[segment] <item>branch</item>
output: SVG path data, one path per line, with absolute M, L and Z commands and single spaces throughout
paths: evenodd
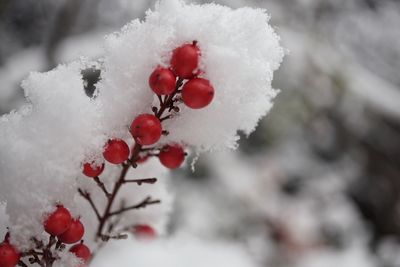
M 105 187 L 104 183 L 98 178 L 100 177 L 94 177 L 93 179 L 101 189 L 103 191 L 107 198 L 109 198 L 111 194 L 109 193 Z
M 156 183 L 157 182 L 157 178 L 145 178 L 141 179 L 136 179 L 124 180 L 124 183 L 137 183 L 138 185 L 142 185 L 143 183 L 152 184 Z
M 113 212 L 110 212 L 108 215 L 108 217 L 114 216 L 130 210 L 138 209 L 146 207 L 146 206 L 161 203 L 161 201 L 159 200 L 151 200 L 151 197 L 146 197 L 144 200 L 139 203 L 135 205 L 124 208 L 121 209 Z
M 110 235 L 101 235 L 100 237 L 102 241 L 106 242 L 110 240 L 111 239 L 121 240 L 122 239 L 127 239 L 128 237 L 128 235 L 126 234 L 119 234 L 117 235 L 112 236 Z
M 101 221 L 101 219 L 102 219 L 98 210 L 88 192 L 84 192 L 83 190 L 79 188 L 78 191 L 82 197 L 86 199 L 89 203 L 94 211 L 98 220 Z

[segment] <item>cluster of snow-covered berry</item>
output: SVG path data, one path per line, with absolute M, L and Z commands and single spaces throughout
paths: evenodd
M 55 246 L 55 250 L 64 249 L 65 245 L 76 244 L 69 248 L 69 252 L 73 253 L 81 262 L 86 263 L 88 262 L 91 256 L 90 249 L 81 240 L 84 234 L 84 227 L 80 220 L 81 219 L 73 219 L 70 213 L 65 207 L 59 205 L 51 214 L 47 214 L 43 226 L 46 232 L 50 235 L 49 244 L 43 245 L 40 241 L 36 240 L 37 244 L 37 248 L 23 253 L 20 253 L 17 248 L 10 244 L 9 239 L 9 233 L 7 233 L 5 239 L 0 245 L 0 267 L 16 267 L 22 256 L 30 256 L 30 263 L 36 263 L 40 264 L 46 260 L 43 259 L 47 256 L 46 263 L 52 263 L 56 260 L 51 250 Z M 42 259 L 38 259 L 40 255 Z
M 159 97 L 161 106 L 160 109 L 153 109 L 154 114 L 139 114 L 132 122 L 130 128 L 130 132 L 136 143 L 141 146 L 146 146 L 153 145 L 158 142 L 163 133 L 161 122 L 171 116 L 161 117 L 163 113 L 166 109 L 179 111 L 178 107 L 173 106 L 174 102 L 179 102 L 179 94 L 181 94 L 181 99 L 186 106 L 193 109 L 198 109 L 203 108 L 210 104 L 214 96 L 214 89 L 207 79 L 197 77 L 201 72 L 198 67 L 200 51 L 195 40 L 192 44 L 186 44 L 174 49 L 170 63 L 170 68 L 165 68 L 158 66 L 151 74 L 149 78 L 149 86 Z M 128 145 L 124 140 L 118 139 L 109 139 L 104 149 L 103 154 L 104 159 L 113 164 L 120 164 L 128 160 L 130 155 L 130 150 Z M 172 144 L 163 146 L 157 156 L 162 164 L 166 167 L 172 169 L 178 168 L 184 160 L 185 154 L 184 149 L 178 144 Z M 83 166 L 83 173 L 89 177 L 97 177 L 104 171 L 104 163 L 97 165 L 92 162 L 86 162 Z M 149 155 L 143 155 L 142 162 Z M 140 160 L 138 155 L 134 160 Z M 188 81 L 183 84 L 184 79 Z M 183 85 L 182 90 L 178 89 Z
M 195 40 L 193 43 L 180 46 L 173 51 L 170 68 L 156 67 L 149 77 L 149 86 L 158 96 L 160 100 L 160 109 L 153 108 L 154 114 L 140 114 L 133 121 L 130 127 L 130 131 L 135 141 L 135 146 L 151 146 L 158 142 L 163 133 L 161 122 L 170 116 L 162 117 L 165 110 L 174 110 L 179 112 L 179 108 L 174 104 L 179 103 L 180 94 L 184 104 L 190 108 L 195 109 L 203 108 L 212 102 L 214 94 L 214 89 L 208 80 L 197 77 L 200 72 L 198 66 L 200 51 Z M 84 227 L 80 219 L 74 219 L 66 208 L 61 205 L 57 205 L 56 210 L 50 214 L 46 216 L 43 226 L 46 232 L 53 238 L 57 238 L 56 248 L 64 244 L 73 244 L 79 242 L 84 234 Z M 128 161 L 131 165 L 144 161 L 149 155 L 136 155 L 130 160 L 131 152 L 127 143 L 120 139 L 110 139 L 105 146 L 103 152 L 104 159 L 113 164 L 122 164 Z M 178 168 L 184 160 L 185 156 L 184 148 L 177 144 L 170 144 L 162 147 L 157 155 L 161 163 L 166 167 L 172 169 Z M 6 240 L 0 249 L 0 262 L 6 262 L 8 267 L 16 266 L 20 257 L 19 252 Z M 97 165 L 93 162 L 84 162 L 82 173 L 88 177 L 97 178 L 104 171 L 105 164 Z M 90 257 L 90 249 L 81 242 L 71 247 L 70 251 L 86 263 Z M 155 236 L 155 230 L 150 225 L 135 225 L 132 230 L 137 236 Z
M 202 5 L 186 4 L 181 0 L 161 0 L 154 10 L 147 12 L 145 21 L 134 20 L 119 32 L 107 36 L 103 55 L 98 61 L 78 60 L 45 73 L 32 73 L 22 84 L 28 101 L 23 107 L 0 118 L 0 202 L 5 203 L 8 221 L 0 231 L 9 227 L 10 239 L 1 244 L 7 249 L 11 245 L 24 257 L 28 251 L 37 247 L 37 241 L 44 243 L 48 237 L 43 222 L 60 204 L 68 210 L 73 218 L 79 218 L 85 226 L 86 235 L 96 236 L 96 242 L 85 237 L 85 243 L 89 248 L 102 238 L 134 226 L 133 232 L 163 233 L 172 205 L 172 196 L 166 186 L 166 168 L 178 168 L 184 162 L 186 149 L 190 147 L 196 153 L 237 147 L 238 133 L 251 134 L 260 119 L 268 112 L 277 93 L 271 86 L 274 71 L 279 67 L 284 53 L 279 43 L 279 38 L 268 24 L 269 17 L 264 10 L 245 8 L 235 10 L 214 4 Z M 138 203 L 138 208 L 148 205 L 141 200 L 151 196 L 163 201 L 152 208 L 128 213 L 113 232 L 107 230 L 114 221 L 106 221 L 120 212 L 116 206 L 122 203 Z M 89 68 L 98 68 L 100 75 L 93 97 L 85 94 L 86 85 L 82 73 Z M 115 196 L 121 183 L 136 181 L 138 177 L 157 177 L 157 184 L 146 187 L 125 187 Z M 95 219 L 88 202 L 83 202 L 81 196 L 91 198 L 102 212 Z M 67 261 L 67 266 L 76 266 L 68 253 L 58 253 L 60 262 Z M 150 157 L 154 157 L 131 173 L 132 168 Z M 99 184 L 103 186 L 106 197 L 98 189 Z M 95 220 L 100 218 L 101 224 L 98 229 Z

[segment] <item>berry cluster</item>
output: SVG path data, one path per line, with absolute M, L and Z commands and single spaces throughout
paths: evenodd
M 44 228 L 46 232 L 52 236 L 56 236 L 60 242 L 67 244 L 72 244 L 77 242 L 81 240 L 84 234 L 84 227 L 79 219 L 72 219 L 71 215 L 67 209 L 62 206 L 57 206 L 56 210 L 48 216 L 44 223 Z
M 74 244 L 68 251 L 72 253 L 85 264 L 90 260 L 91 254 L 90 250 L 81 240 L 84 234 L 84 227 L 80 220 L 73 218 L 68 210 L 62 206 L 58 205 L 55 211 L 50 214 L 47 214 L 43 226 L 45 230 L 50 236 L 48 244 L 43 244 L 43 242 L 33 238 L 32 239 L 36 244 L 36 249 L 34 249 L 21 253 L 13 246 L 9 242 L 9 234 L 7 234 L 5 240 L 0 245 L 0 267 L 14 267 L 18 264 L 22 266 L 27 266 L 21 259 L 21 257 L 28 257 L 29 262 L 32 264 L 36 263 L 42 266 L 47 266 L 57 260 L 57 255 L 56 251 L 63 251 L 67 245 Z
M 82 171 L 84 175 L 93 179 L 106 195 L 108 202 L 103 213 L 99 212 L 89 193 L 81 189 L 77 191 L 90 203 L 99 221 L 96 237 L 106 241 L 112 238 L 120 239 L 123 235 L 111 236 L 115 222 L 110 222 L 111 218 L 133 209 L 143 208 L 148 205 L 159 203 L 159 200 L 152 200 L 148 197 L 138 204 L 112 211 L 113 203 L 120 188 L 125 183 L 134 182 L 140 185 L 144 183 L 154 183 L 157 178 L 150 178 L 131 180 L 125 178 L 130 167 L 136 168 L 138 164 L 145 162 L 151 156 L 156 156 L 162 165 L 171 169 L 179 168 L 182 164 L 186 155 L 182 146 L 177 144 L 169 144 L 162 147 L 155 146 L 162 136 L 170 134 L 161 127 L 163 121 L 171 118 L 180 111 L 178 104 L 183 102 L 188 108 L 195 109 L 203 108 L 210 104 L 214 95 L 214 89 L 208 80 L 198 77 L 202 73 L 199 69 L 200 51 L 195 40 L 193 43 L 180 46 L 173 51 L 169 68 L 157 66 L 149 77 L 149 87 L 158 96 L 160 107 L 152 107 L 153 114 L 141 114 L 134 118 L 130 126 L 129 130 L 135 142 L 134 148 L 130 149 L 126 142 L 120 139 L 109 139 L 103 149 L 103 157 L 109 164 L 122 164 L 122 171 L 113 189 L 109 192 L 99 178 L 105 167 L 104 162 L 100 164 L 93 162 L 83 162 Z M 66 245 L 75 244 L 68 250 L 85 263 L 89 261 L 91 254 L 90 249 L 81 240 L 85 231 L 80 219 L 74 219 L 68 210 L 61 205 L 57 205 L 55 211 L 47 215 L 43 225 L 45 230 L 50 236 L 48 245 L 32 237 L 36 244 L 36 249 L 21 253 L 9 243 L 7 234 L 6 239 L 0 244 L 0 267 L 13 267 L 17 265 L 27 266 L 20 258 L 28 255 L 30 263 L 36 263 L 42 266 L 51 266 L 57 258 L 56 250 L 61 251 L 65 249 Z M 143 224 L 133 226 L 131 230 L 137 238 L 156 238 L 156 232 L 151 226 Z M 108 223 L 108 230 L 104 234 L 104 228 Z
M 179 113 L 179 108 L 174 105 L 181 101 L 189 108 L 196 109 L 203 108 L 210 104 L 214 95 L 214 89 L 208 80 L 197 77 L 201 73 L 198 67 L 199 63 L 200 51 L 195 40 L 192 44 L 185 44 L 177 48 L 173 51 L 170 63 L 170 68 L 166 68 L 158 66 L 150 75 L 149 80 L 149 85 L 153 92 L 156 93 L 160 101 L 160 108 L 153 107 L 154 114 L 139 114 L 132 122 L 130 128 L 130 132 L 137 145 L 144 146 L 151 146 L 158 142 L 163 134 L 167 134 L 162 128 L 162 121 L 171 118 L 171 114 L 162 118 L 163 113 L 168 109 L 169 112 L 174 111 Z M 166 167 L 172 169 L 178 168 L 184 160 L 185 154 L 182 147 L 177 144 L 172 144 L 161 148 L 159 154 L 142 153 L 135 156 L 133 164 L 140 163 L 146 160 L 149 155 L 157 156 L 162 164 Z M 103 155 L 104 159 L 113 164 L 121 164 L 129 161 L 129 157 L 131 153 L 129 147 L 126 142 L 120 139 L 110 139 L 104 147 Z M 93 163 L 83 163 L 83 173 L 89 177 L 97 177 L 104 171 L 104 163 L 97 165 Z

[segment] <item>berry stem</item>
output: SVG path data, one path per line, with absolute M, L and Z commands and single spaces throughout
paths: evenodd
M 94 211 L 99 221 L 101 220 L 101 218 L 100 214 L 91 197 L 89 193 L 88 192 L 84 192 L 82 189 L 78 189 L 78 191 L 82 197 L 86 199 L 89 203 Z
M 139 203 L 128 207 L 123 208 L 119 210 L 112 212 L 109 213 L 108 216 L 109 217 L 117 215 L 125 212 L 130 210 L 143 208 L 149 205 L 161 203 L 161 201 L 159 200 L 152 200 L 151 197 L 147 197 Z
M 94 177 L 93 179 L 102 190 L 108 199 L 110 197 L 110 193 L 107 190 L 104 184 L 99 178 L 100 177 Z
M 124 183 L 137 183 L 138 185 L 142 185 L 144 183 L 150 184 L 154 184 L 157 180 L 157 178 L 141 178 L 143 179 L 138 179 L 124 180 Z
M 165 110 L 165 109 L 170 108 L 170 107 L 173 103 L 173 99 L 178 92 L 183 83 L 183 79 L 181 78 L 180 78 L 177 80 L 176 87 L 173 93 L 167 96 L 166 97 L 164 101 L 159 104 L 161 105 L 156 115 L 156 117 L 160 119 L 163 114 Z
M 18 266 L 24 267 L 28 267 L 27 263 L 26 265 L 21 259 L 18 263 Z
M 140 151 L 141 152 L 152 150 L 156 148 L 143 148 L 141 144 L 136 143 L 132 150 L 131 157 L 126 162 L 128 163 L 122 163 L 122 169 L 116 182 L 111 192 L 107 191 L 104 185 L 97 176 L 95 177 L 95 181 L 100 188 L 106 195 L 108 199 L 106 206 L 102 214 L 98 210 L 89 194 L 81 189 L 78 190 L 82 197 L 87 200 L 96 214 L 99 221 L 99 223 L 96 234 L 96 240 L 100 239 L 104 241 L 109 239 L 104 236 L 111 236 L 103 233 L 109 218 L 128 211 L 145 207 L 149 205 L 161 203 L 161 200 L 152 200 L 150 196 L 146 198 L 138 204 L 126 207 L 123 207 L 116 211 L 112 211 L 112 208 L 117 195 L 122 185 L 128 183 L 136 183 L 140 185 L 144 183 L 152 184 L 156 182 L 157 178 L 149 178 L 126 180 L 126 176 L 131 166 L 134 168 L 138 167 L 136 162 L 139 158 Z M 183 78 L 178 78 L 174 92 L 164 97 L 157 95 L 160 103 L 160 108 L 153 107 L 152 109 L 156 116 L 161 122 L 171 117 L 169 114 L 162 118 L 165 111 L 169 112 L 174 109 L 174 97 L 180 92 L 180 88 L 183 84 Z M 115 222 L 110 224 L 106 232 L 110 233 L 115 226 Z

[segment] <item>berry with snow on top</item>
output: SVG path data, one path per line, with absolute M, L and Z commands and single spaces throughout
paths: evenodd
M 67 209 L 62 206 L 59 205 L 54 212 L 49 215 L 46 219 L 44 223 L 44 228 L 47 233 L 51 235 L 56 236 L 63 234 L 70 227 L 72 222 L 72 218 L 70 213 Z
M 171 66 L 176 75 L 184 79 L 189 79 L 191 78 L 196 74 L 194 73 L 198 67 L 199 57 L 200 51 L 196 44 L 195 40 L 192 44 L 185 44 L 175 49 L 172 56 L 171 61 Z
M 89 248 L 84 244 L 82 242 L 71 247 L 69 251 L 74 254 L 77 258 L 81 259 L 84 263 L 87 263 L 91 257 L 91 252 Z
M 84 163 L 83 166 L 83 171 L 82 169 L 83 174 L 89 177 L 96 177 L 100 175 L 103 172 L 105 165 L 103 162 L 101 165 L 94 165 L 95 163 L 93 162 L 91 163 Z

